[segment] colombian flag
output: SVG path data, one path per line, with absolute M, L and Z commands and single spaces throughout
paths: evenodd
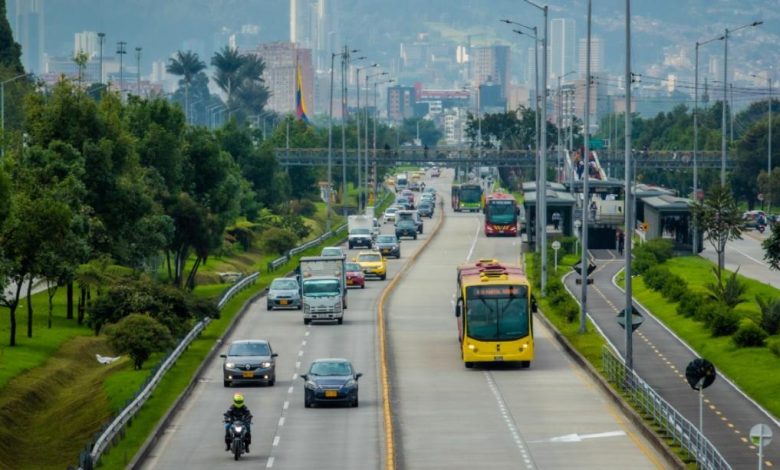
M 301 119 L 308 124 L 310 124 L 310 121 L 307 115 L 306 107 L 303 95 L 303 91 L 301 71 L 299 64 L 296 68 L 296 114 L 297 118 Z

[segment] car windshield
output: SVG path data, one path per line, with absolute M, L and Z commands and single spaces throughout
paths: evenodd
M 322 252 L 322 256 L 342 256 L 343 254 L 341 249 L 336 247 L 334 248 L 324 248 Z
M 345 362 L 316 362 L 312 364 L 309 374 L 317 376 L 347 376 L 352 375 L 352 369 L 350 364 Z
M 339 282 L 335 280 L 319 279 L 321 280 L 309 280 L 303 283 L 303 291 L 305 295 L 314 296 L 335 295 L 340 292 L 339 286 Z
M 370 230 L 366 228 L 356 228 L 351 231 L 352 234 L 369 234 L 370 232 Z
M 362 270 L 361 269 L 360 265 L 356 263 L 351 262 L 346 264 L 346 271 L 349 272 L 359 272 Z
M 271 290 L 298 290 L 298 284 L 296 280 L 292 279 L 275 279 L 271 285 Z
M 381 255 L 377 254 L 364 254 L 358 256 L 358 261 L 361 262 L 377 262 L 381 261 Z
M 377 242 L 380 243 L 394 243 L 396 242 L 396 238 L 394 236 L 390 235 L 383 235 L 378 237 Z
M 242 343 L 235 343 L 230 346 L 227 356 L 270 356 L 270 348 L 267 343 L 253 342 L 244 342 Z
M 386 213 L 391 214 L 397 212 L 397 208 L 391 207 L 386 210 Z

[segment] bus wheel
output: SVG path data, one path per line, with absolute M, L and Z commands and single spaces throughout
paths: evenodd
M 523 368 L 526 369 L 530 367 L 530 361 L 521 361 L 520 365 L 522 369 Z
M 466 368 L 470 369 L 474 367 L 474 363 L 473 362 L 465 361 L 464 364 Z

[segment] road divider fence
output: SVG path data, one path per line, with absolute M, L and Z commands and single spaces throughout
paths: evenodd
M 688 420 L 663 398 L 634 371 L 626 368 L 625 363 L 613 351 L 610 347 L 605 345 L 602 351 L 603 367 L 607 380 L 617 386 L 627 397 L 633 403 L 676 444 L 677 444 L 688 454 L 689 458 L 695 459 L 699 468 L 707 470 L 731 470 L 731 466 L 715 447 L 697 427 Z

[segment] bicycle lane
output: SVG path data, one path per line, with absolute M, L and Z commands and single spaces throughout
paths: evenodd
M 651 387 L 694 425 L 699 422 L 699 406 L 698 393 L 690 387 L 685 378 L 685 369 L 688 363 L 700 356 L 666 327 L 634 299 L 634 305 L 645 318 L 640 328 L 633 335 L 633 359 L 634 369 Z M 704 391 L 704 403 L 703 426 L 705 436 L 709 439 L 733 468 L 755 468 L 757 461 L 758 449 L 749 442 L 749 431 L 754 424 L 763 423 L 771 427 L 776 436 L 780 431 L 778 421 L 740 391 L 735 385 L 719 373 L 718 380 Z M 625 293 L 613 284 L 613 277 L 624 267 L 623 258 L 618 258 L 613 250 L 592 250 L 597 268 L 592 275 L 594 282 L 588 290 L 588 312 L 594 322 L 622 357 L 625 353 L 625 331 L 616 323 L 616 314 L 625 307 Z M 764 448 L 764 465 L 770 467 L 780 460 L 780 448 L 770 446 Z M 576 284 L 576 275 L 565 277 L 565 284 L 578 300 L 581 286 Z

